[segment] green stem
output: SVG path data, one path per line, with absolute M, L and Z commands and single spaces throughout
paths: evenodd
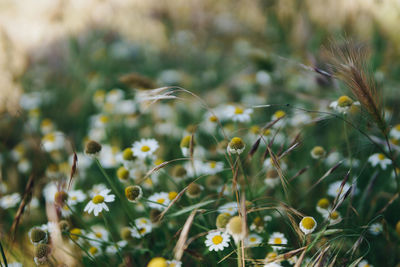
M 110 225 L 107 219 L 105 214 L 102 214 L 102 216 L 104 220 L 106 227 L 110 235 L 113 242 L 117 249 L 117 253 L 120 258 L 120 259 L 123 263 L 123 258 L 120 252 L 120 249 L 115 240 L 113 236 L 113 233 L 112 233 Z
M 242 267 L 241 260 L 242 255 L 241 254 L 241 244 L 240 246 L 241 242 L 239 240 L 237 243 L 237 252 L 238 250 L 237 255 L 237 265 L 238 267 Z
M 128 217 L 136 228 L 136 226 L 134 222 L 134 218 L 131 217 L 131 214 L 129 209 L 126 205 L 125 200 L 122 196 L 117 188 L 114 184 L 112 180 L 108 175 L 102 166 L 97 158 L 95 158 L 96 163 L 98 166 L 100 170 L 105 177 L 112 189 L 116 194 L 120 200 L 122 207 L 127 215 Z
M 0 248 L 4 264 L 5 264 L 5 267 L 8 267 L 7 261 L 3 247 L 0 241 Z

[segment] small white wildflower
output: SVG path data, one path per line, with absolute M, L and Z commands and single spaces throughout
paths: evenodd
M 150 156 L 152 156 L 159 146 L 157 141 L 154 139 L 143 139 L 139 141 L 136 141 L 133 145 L 132 150 L 134 155 L 139 158 L 142 159 L 144 159 Z
M 226 233 L 220 232 L 221 231 L 216 231 L 208 234 L 207 234 L 205 242 L 205 245 L 208 247 L 209 251 L 223 251 L 225 247 L 229 247 L 230 236 Z
M 103 189 L 99 194 L 94 196 L 86 206 L 83 211 L 90 213 L 89 214 L 93 211 L 94 215 L 96 216 L 104 210 L 109 211 L 109 209 L 105 202 L 113 202 L 115 199 L 115 195 L 111 194 L 109 196 L 110 189 Z
M 288 242 L 283 233 L 278 232 L 274 232 L 270 237 L 268 243 L 268 244 L 272 245 L 272 247 L 275 251 L 277 250 L 281 250 L 285 248 L 285 247 L 281 245 L 286 245 L 287 243 Z
M 377 166 L 378 165 L 384 170 L 386 170 L 387 166 L 391 164 L 391 160 L 385 157 L 385 155 L 381 153 L 375 153 L 368 158 L 368 162 L 370 162 L 373 167 Z
M 317 225 L 317 223 L 313 217 L 305 217 L 300 221 L 299 226 L 302 232 L 306 235 L 307 235 L 311 233 L 316 229 Z

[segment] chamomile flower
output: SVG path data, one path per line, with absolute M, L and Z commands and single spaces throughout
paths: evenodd
M 268 241 L 268 244 L 272 246 L 272 247 L 275 251 L 284 249 L 285 247 L 284 245 L 288 244 L 286 243 L 288 242 L 283 233 L 278 232 L 274 232 L 270 237 Z
M 325 216 L 328 220 L 329 221 L 329 225 L 334 225 L 340 223 L 342 220 L 342 218 L 339 212 L 337 211 L 334 211 L 330 212 L 326 212 Z
M 368 162 L 374 167 L 378 165 L 384 170 L 386 170 L 387 166 L 391 164 L 391 160 L 385 157 L 385 155 L 381 153 L 375 153 L 368 158 Z
M 242 153 L 243 152 L 245 148 L 245 144 L 242 140 L 242 139 L 238 137 L 233 137 L 235 138 L 232 138 L 227 147 L 227 152 L 230 154 L 238 154 L 238 155 Z
M 247 109 L 243 108 L 240 106 L 235 106 L 229 105 L 231 106 L 227 106 L 226 111 L 226 116 L 233 121 L 244 122 L 249 122 L 251 119 L 250 115 L 253 113 L 253 109 Z
M 282 127 L 286 125 L 285 117 L 287 116 L 286 112 L 282 110 L 277 110 L 273 115 L 271 119 L 272 121 L 280 119 L 280 120 L 276 122 L 273 126 L 274 128 L 278 128 Z
M 104 241 L 108 241 L 109 239 L 109 235 L 108 231 L 102 226 L 100 225 L 96 225 L 91 228 L 93 230 L 86 236 L 88 237 L 95 240 L 88 240 L 90 241 L 88 242 L 91 243 L 93 245 L 99 244 L 99 242 L 95 241 L 93 241 L 96 240 Z
M 347 183 L 344 184 L 342 190 L 341 187 L 342 181 L 336 181 L 329 185 L 327 193 L 330 196 L 335 198 L 339 195 L 338 199 L 341 199 L 350 188 L 350 185 Z
M 101 254 L 101 249 L 99 245 L 95 243 L 94 243 L 89 247 L 88 252 L 92 257 L 96 257 L 101 255 L 102 253 Z
M 245 238 L 244 243 L 246 247 L 251 247 L 260 245 L 262 242 L 262 237 L 254 233 L 251 233 Z
M 46 134 L 42 139 L 42 145 L 44 150 L 48 152 L 50 152 L 62 149 L 64 146 L 65 142 L 65 138 L 63 133 L 58 131 L 54 132 L 51 132 Z
M 361 267 L 373 267 L 373 265 L 371 265 L 367 262 L 369 261 L 363 260 L 356 266 Z
M 233 238 L 235 242 L 236 243 L 237 243 L 242 240 L 246 237 L 246 232 L 243 228 L 243 221 L 242 217 L 238 216 L 235 216 L 231 218 L 226 226 L 226 230 Z
M 68 192 L 68 199 L 67 201 L 68 205 L 72 206 L 84 201 L 86 199 L 86 195 L 84 194 L 82 190 L 72 190 Z
M 137 238 L 141 238 L 152 231 L 152 225 L 151 221 L 147 218 L 142 217 L 135 220 L 135 223 L 136 227 L 132 228 L 131 231 L 131 236 Z
M 279 185 L 281 181 L 278 172 L 274 169 L 269 169 L 271 170 L 267 171 L 266 178 L 264 180 L 265 184 L 269 187 L 273 188 L 278 185 Z
M 218 173 L 222 171 L 224 167 L 224 163 L 222 162 L 213 161 L 209 161 L 209 162 L 204 163 L 204 174 L 206 174 L 213 175 Z
M 272 158 L 266 158 L 263 164 L 267 171 L 272 169 L 276 169 L 275 164 Z M 277 161 L 281 170 L 284 171 L 287 169 L 287 164 L 282 160 L 277 159 Z
M 230 237 L 227 233 L 222 232 L 218 231 L 217 231 L 207 234 L 205 242 L 205 245 L 208 247 L 209 251 L 222 251 L 226 248 L 224 247 L 229 247 Z
M 95 195 L 97 195 L 102 191 L 108 188 L 103 184 L 95 184 L 97 185 L 93 185 L 93 186 L 89 192 L 89 195 L 92 199 Z
M 349 112 L 349 111 L 354 105 L 359 106 L 360 104 L 358 101 L 354 102 L 351 98 L 345 95 L 344 95 L 340 97 L 335 101 L 331 102 L 332 103 L 328 106 L 338 112 L 345 114 Z
M 321 146 L 316 146 L 311 150 L 311 154 L 312 158 L 316 159 L 320 159 L 325 157 L 326 153 L 325 149 Z
M 152 195 L 147 199 L 149 200 L 148 203 L 149 207 L 155 209 L 160 210 L 160 211 L 165 209 L 169 204 L 170 203 L 169 194 L 165 192 L 160 192 Z
M 127 246 L 128 242 L 125 240 L 122 240 L 118 241 L 115 245 L 111 245 L 106 247 L 106 253 L 112 255 L 116 255 L 114 254 L 118 253 L 118 250 Z
M 113 202 L 115 199 L 115 195 L 108 193 L 112 190 L 108 189 L 103 189 L 99 194 L 94 196 L 90 202 L 88 203 L 84 209 L 84 211 L 89 213 L 89 214 L 93 212 L 95 216 L 99 216 L 97 215 L 102 212 L 103 209 L 107 211 L 109 211 L 109 209 L 107 205 L 106 206 L 106 202 Z
M 125 188 L 125 195 L 128 200 L 129 201 L 134 203 L 138 201 L 142 196 L 143 195 L 141 187 L 136 185 L 134 186 L 129 186 Z
M 12 208 L 18 205 L 21 200 L 21 197 L 19 193 L 11 193 L 13 194 L 6 195 L 0 198 L 0 207 L 4 209 L 7 209 Z
M 371 234 L 377 236 L 375 235 L 379 235 L 382 231 L 383 229 L 383 225 L 380 223 L 374 223 L 370 225 L 368 229 Z
M 302 232 L 306 235 L 307 235 L 311 233 L 316 229 L 317 225 L 317 223 L 313 217 L 305 217 L 300 221 L 299 226 Z
M 237 204 L 236 202 L 229 202 L 219 207 L 218 210 L 219 213 L 227 213 L 232 216 L 233 214 L 234 216 L 237 212 L 238 211 Z
M 157 141 L 154 139 L 142 139 L 139 141 L 134 142 L 132 149 L 134 156 L 135 156 L 141 159 L 144 159 L 148 157 L 152 156 L 159 146 Z
M 252 222 L 250 226 L 250 230 L 255 231 L 258 233 L 261 233 L 264 229 L 264 220 L 260 217 L 256 217 Z
M 317 203 L 316 210 L 322 215 L 326 215 L 324 214 L 328 213 L 328 209 L 330 208 L 330 203 L 328 199 L 326 198 L 321 198 Z
M 400 124 L 398 124 L 394 126 L 390 131 L 390 136 L 396 140 L 400 140 Z

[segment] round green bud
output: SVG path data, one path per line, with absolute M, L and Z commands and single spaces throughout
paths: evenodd
M 33 243 L 38 243 L 45 240 L 47 236 L 46 232 L 39 228 L 33 228 L 30 232 L 30 238 Z
M 188 187 L 185 193 L 190 198 L 195 198 L 201 195 L 202 190 L 201 186 L 195 183 L 191 183 Z
M 222 213 L 218 215 L 216 220 L 216 224 L 217 228 L 225 228 L 229 221 L 231 217 L 230 214 L 226 213 Z

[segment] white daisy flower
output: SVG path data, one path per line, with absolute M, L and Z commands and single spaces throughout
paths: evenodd
M 4 209 L 8 209 L 17 206 L 21 200 L 21 197 L 19 193 L 11 193 L 13 194 L 6 195 L 0 198 L 0 207 Z
M 159 146 L 157 141 L 154 139 L 142 139 L 139 141 L 134 142 L 132 149 L 135 156 L 139 158 L 144 159 L 147 157 L 152 156 Z
M 368 162 L 370 162 L 373 167 L 380 165 L 380 166 L 384 171 L 388 167 L 386 166 L 391 164 L 391 160 L 385 157 L 385 155 L 381 153 L 375 153 L 368 158 Z
M 222 193 L 225 196 L 232 196 L 233 193 L 234 195 L 233 186 L 230 182 L 230 184 L 225 184 L 218 187 L 217 190 L 218 193 Z M 236 186 L 238 191 L 240 191 L 240 186 L 238 183 Z
M 102 255 L 100 246 L 98 245 L 100 244 L 91 244 L 91 246 L 88 250 L 88 252 L 92 257 L 96 257 Z
M 205 242 L 205 245 L 208 247 L 209 251 L 223 251 L 225 247 L 229 247 L 230 236 L 226 233 L 220 232 L 221 231 L 216 231 L 208 234 L 207 234 Z
M 106 185 L 102 184 L 97 184 L 93 186 L 89 192 L 89 196 L 92 198 L 97 195 L 102 191 L 106 189 L 107 189 Z
M 251 119 L 250 115 L 253 113 L 253 109 L 245 109 L 239 106 L 231 106 L 231 105 L 226 107 L 226 116 L 232 120 L 232 121 L 245 122 L 249 122 Z
M 252 231 L 256 231 L 257 233 L 261 233 L 264 229 L 264 220 L 260 217 L 256 217 L 252 222 L 250 226 L 250 230 Z
M 306 235 L 307 235 L 311 233 L 316 229 L 317 225 L 317 223 L 313 217 L 305 217 L 300 221 L 299 226 L 302 232 Z
M 342 218 L 339 212 L 337 211 L 333 211 L 331 212 L 327 211 L 323 216 L 329 221 L 329 225 L 334 225 L 340 223 L 342 220 Z
M 141 238 L 152 231 L 152 225 L 151 221 L 147 218 L 142 217 L 135 220 L 135 225 L 137 226 L 131 229 L 131 233 L 132 237 L 137 238 Z
M 321 198 L 317 203 L 316 210 L 322 215 L 324 215 L 329 212 L 328 211 L 330 208 L 330 203 L 328 199 L 326 198 Z
M 275 169 L 274 162 L 272 158 L 268 157 L 269 158 L 266 158 L 263 164 L 263 165 L 267 170 L 274 169 Z M 277 159 L 281 170 L 284 171 L 287 169 L 287 165 L 283 160 L 279 160 Z
M 72 211 L 69 207 L 68 205 L 63 205 L 60 210 L 61 212 L 61 216 L 64 217 L 68 217 L 72 215 Z
M 273 121 L 279 119 L 281 119 L 280 120 L 276 122 L 273 126 L 275 128 L 280 128 L 286 125 L 285 115 L 286 116 L 287 116 L 286 112 L 282 110 L 277 110 L 273 115 L 271 119 Z
M 373 267 L 373 265 L 371 265 L 367 262 L 369 261 L 363 260 L 356 266 L 361 267 Z
M 117 157 L 118 153 L 120 150 L 118 147 L 114 146 L 106 145 L 102 145 L 102 148 L 98 156 L 98 158 L 103 168 L 113 168 L 117 166 L 118 164 Z
M 213 175 L 218 173 L 222 171 L 223 171 L 224 167 L 224 163 L 222 162 L 210 161 L 203 164 L 203 170 L 204 174 L 206 174 Z
M 237 207 L 237 203 L 235 202 L 229 202 L 219 207 L 218 210 L 219 213 L 227 213 L 231 215 L 231 216 L 236 214 L 238 210 Z
M 288 242 L 283 233 L 278 232 L 274 232 L 270 237 L 268 243 L 268 244 L 272 245 L 272 247 L 275 251 L 277 250 L 281 250 L 285 248 L 286 247 L 281 245 L 286 245 L 287 243 Z M 278 246 L 273 246 L 275 245 L 280 245 Z
M 107 93 L 105 97 L 105 101 L 109 103 L 113 103 L 114 104 L 120 101 L 124 98 L 125 94 L 123 90 L 119 89 L 113 89 L 108 92 Z
M 152 208 L 159 210 L 164 210 L 169 204 L 170 203 L 169 194 L 165 192 L 160 192 L 152 195 L 148 198 L 149 202 L 148 203 L 149 207 Z
M 109 196 L 110 189 L 103 189 L 99 194 L 94 196 L 90 202 L 88 203 L 84 209 L 84 212 L 91 213 L 93 210 L 94 215 L 96 216 L 104 210 L 109 211 L 109 209 L 105 202 L 113 202 L 115 199 L 115 195 L 111 194 Z
M 65 141 L 64 133 L 57 131 L 56 132 L 52 132 L 45 135 L 44 136 L 42 139 L 42 144 L 45 151 L 50 152 L 62 149 L 64 147 Z
M 295 114 L 294 114 L 290 121 L 291 126 L 296 127 L 297 127 L 309 124 L 312 120 L 312 118 L 308 113 L 304 112 L 300 112 Z
M 111 245 L 106 247 L 106 253 L 111 255 L 115 255 L 118 251 L 118 249 L 126 247 L 126 245 L 129 243 L 125 240 L 121 240 L 117 242 L 116 245 Z
M 335 198 L 339 195 L 338 199 L 341 199 L 348 190 L 349 190 L 350 186 L 348 183 L 345 183 L 342 189 L 343 190 L 340 190 L 342 182 L 343 181 L 336 181 L 329 185 L 327 193 L 330 196 Z
M 382 232 L 383 228 L 382 224 L 380 223 L 374 223 L 370 225 L 368 229 L 371 234 L 377 236 L 375 235 L 379 235 Z
M 82 190 L 72 190 L 68 192 L 68 199 L 67 201 L 68 205 L 73 206 L 79 203 L 84 201 L 86 199 L 86 195 L 84 194 Z
M 398 124 L 394 126 L 390 131 L 390 136 L 395 139 L 398 140 L 400 140 L 400 124 Z
M 332 103 L 328 106 L 338 112 L 345 114 L 354 106 L 352 105 L 360 106 L 360 104 L 358 101 L 354 102 L 351 98 L 345 95 L 344 95 L 340 97 L 335 101 L 331 102 Z
M 238 154 L 238 155 L 242 153 L 243 152 L 245 148 L 245 144 L 242 139 L 238 137 L 233 137 L 235 138 L 232 138 L 227 147 L 227 152 L 230 154 Z
M 245 238 L 244 243 L 246 247 L 251 247 L 260 245 L 262 242 L 262 237 L 254 233 L 250 234 Z
M 93 245 L 98 245 L 99 243 L 100 242 L 94 241 L 95 240 L 103 241 L 108 241 L 109 239 L 109 235 L 108 231 L 102 226 L 100 225 L 96 225 L 91 228 L 93 230 L 86 236 L 94 240 L 88 240 L 90 241 L 88 242 Z

